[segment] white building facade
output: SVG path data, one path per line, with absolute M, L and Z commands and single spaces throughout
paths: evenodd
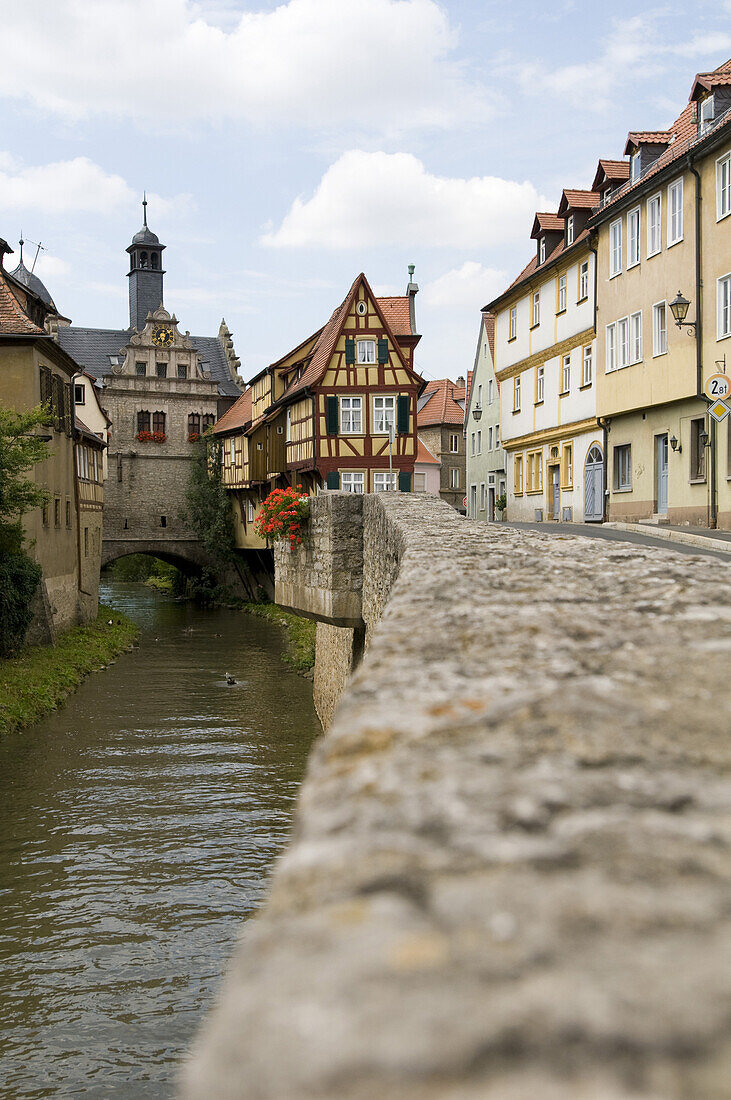
M 478 343 L 465 414 L 467 506 L 467 516 L 472 519 L 491 521 L 499 517 L 498 503 L 507 493 L 505 454 L 501 442 L 500 401 L 500 388 L 496 377 L 493 360 L 494 336 L 494 317 L 488 313 L 482 313 Z

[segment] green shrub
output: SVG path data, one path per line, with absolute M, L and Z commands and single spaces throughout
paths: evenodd
M 33 561 L 20 549 L 0 552 L 0 659 L 12 656 L 21 648 L 27 630 L 32 619 L 31 603 L 42 574 L 41 567 Z

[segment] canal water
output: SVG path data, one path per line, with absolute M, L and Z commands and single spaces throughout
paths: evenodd
M 29 730 L 0 742 L 0 1096 L 20 1100 L 41 1097 L 117 1097 L 128 1100 L 173 1097 L 178 1065 L 214 995 L 245 918 L 263 902 L 270 867 L 288 838 L 295 799 L 312 740 L 319 728 L 313 709 L 311 684 L 281 664 L 282 631 L 261 619 L 228 610 L 201 610 L 138 584 L 109 583 L 102 596 L 142 626 L 141 646 L 87 681 L 62 709 Z M 237 679 L 236 686 L 226 686 L 226 671 Z

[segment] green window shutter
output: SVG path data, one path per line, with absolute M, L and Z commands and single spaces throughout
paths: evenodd
M 355 352 L 355 339 L 352 337 L 346 337 L 345 342 L 345 358 L 346 364 L 355 364 L 356 359 Z
M 388 339 L 378 339 L 378 364 L 387 364 L 389 359 L 389 354 Z
M 400 492 L 411 492 L 411 473 L 401 471 L 398 476 L 398 487 Z
M 338 490 L 340 487 L 340 477 L 339 472 L 335 471 L 327 473 L 327 490 Z
M 397 399 L 397 434 L 408 434 L 409 430 L 410 396 L 399 395 Z
M 338 434 L 339 428 L 338 405 L 338 400 L 337 396 L 331 395 L 326 396 L 326 430 L 328 435 L 334 435 Z

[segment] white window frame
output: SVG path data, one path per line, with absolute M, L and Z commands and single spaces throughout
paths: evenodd
M 567 274 L 564 274 L 559 277 L 558 284 L 558 312 L 560 313 L 565 311 L 567 307 Z
M 85 405 L 85 385 L 83 382 L 79 383 L 74 383 L 74 405 L 79 406 Z
M 359 337 L 356 340 L 356 363 L 363 365 L 376 365 L 376 342 L 375 338 Z
M 540 323 L 540 289 L 537 290 L 532 293 L 532 327 L 537 327 Z
M 543 264 L 546 259 L 546 241 L 544 236 L 541 236 L 539 243 L 539 264 Z
M 509 340 L 515 339 L 517 335 L 517 307 L 515 306 L 510 308 L 509 319 Z
M 349 435 L 364 435 L 363 420 L 363 397 L 360 395 L 341 395 L 340 400 L 340 434 Z M 356 420 L 355 415 L 357 411 L 358 417 L 358 427 L 355 427 Z
M 365 488 L 364 486 L 365 476 L 362 471 L 342 471 L 340 475 L 340 486 L 342 491 L 348 492 L 361 495 L 364 494 Z
M 638 205 L 627 213 L 627 248 L 628 252 L 627 263 L 627 268 L 629 269 L 639 264 L 641 259 L 640 252 L 640 206 Z
M 629 318 L 625 317 L 617 320 L 617 368 L 620 369 L 629 365 L 630 359 L 629 326 Z
M 588 298 L 589 288 L 589 261 L 587 260 L 580 265 L 579 274 L 579 300 L 582 301 Z
M 592 345 L 588 345 L 583 348 L 582 365 L 582 386 L 590 386 L 593 381 L 593 349 Z
M 632 466 L 631 443 L 618 445 L 614 448 L 613 459 L 614 469 L 613 474 L 618 475 L 613 478 L 614 486 L 613 484 L 614 491 L 629 492 L 632 488 Z M 624 465 L 627 481 L 622 481 L 620 475 Z M 621 458 L 625 459 L 624 463 Z
M 544 401 L 545 391 L 545 365 L 540 365 L 536 367 L 536 397 L 535 399 L 537 404 Z
M 481 384 L 477 387 L 477 407 L 482 407 L 482 392 L 483 388 Z
M 476 432 L 471 432 L 471 456 L 474 456 L 476 453 Z M 450 453 L 454 453 L 450 449 Z
M 249 523 L 253 523 L 255 518 L 255 507 L 254 502 L 250 499 L 248 499 L 247 504 L 247 515 Z
M 683 240 L 683 203 L 684 199 L 683 178 L 680 177 L 667 186 L 667 248 L 671 247 Z M 679 203 L 674 211 L 675 196 L 679 196 Z
M 383 471 L 374 471 L 373 478 L 374 492 L 380 492 L 389 491 L 388 483 L 389 477 L 389 470 Z M 397 491 L 397 471 L 393 471 L 392 476 L 391 491 Z
M 654 303 L 652 308 L 653 330 L 653 358 L 667 353 L 667 320 L 668 312 L 666 300 Z M 661 307 L 662 308 L 663 328 L 660 328 L 658 322 Z
M 493 446 L 493 426 L 488 426 L 487 437 L 487 450 L 492 452 Z
M 479 511 L 486 511 L 486 484 L 482 482 L 479 487 Z
M 571 356 L 570 353 L 562 356 L 561 379 L 561 395 L 570 393 L 571 369 Z
M 476 452 L 479 456 L 482 452 L 482 433 L 479 429 L 476 434 L 477 436 L 477 450 Z
M 662 249 L 662 196 L 660 192 L 647 198 L 646 205 L 647 239 L 647 257 L 649 258 L 660 253 Z M 653 215 L 656 210 L 656 219 Z
M 605 372 L 608 373 L 615 371 L 617 366 L 617 341 L 616 322 L 612 322 L 606 326 L 605 341 Z
M 458 467 L 450 467 L 449 478 L 450 482 L 449 489 L 460 489 L 459 478 L 459 472 L 460 472 Z
M 715 118 L 715 98 L 712 93 L 704 99 L 700 104 L 699 117 L 699 134 L 705 133 Z M 707 111 L 710 106 L 710 113 Z
M 717 279 L 717 339 L 719 340 L 728 338 L 731 334 L 731 272 Z
M 449 452 L 453 454 L 459 454 L 459 438 L 457 432 L 449 435 Z
M 716 165 L 717 222 L 731 214 L 731 150 L 717 159 Z
M 231 436 L 229 441 L 230 447 L 230 464 L 235 467 L 236 463 L 236 456 L 235 437 Z
M 518 374 L 514 377 L 513 412 L 519 412 L 521 408 L 521 375 Z
M 638 150 L 632 154 L 630 160 L 630 181 L 635 182 L 640 178 L 641 158 L 641 151 Z
M 629 319 L 630 324 L 629 339 L 629 362 L 633 364 L 641 362 L 643 358 L 642 312 L 639 311 L 632 314 Z
M 567 246 L 573 244 L 574 238 L 575 219 L 573 214 L 567 218 L 566 228 Z
M 372 435 L 389 435 L 389 422 L 392 422 L 395 430 L 396 420 L 396 395 L 390 395 L 378 394 L 372 396 Z M 382 420 L 384 426 L 380 428 L 378 426 Z M 381 407 L 379 409 L 379 403 L 383 403 Z M 391 403 L 389 407 L 387 401 Z
M 500 428 L 499 424 L 496 424 L 494 434 L 494 443 L 496 450 L 500 445 L 500 437 L 499 439 L 500 432 Z
M 490 406 L 493 402 L 493 381 L 491 378 L 488 382 L 488 403 Z
M 612 222 L 609 227 L 609 277 L 613 278 L 622 273 L 622 219 L 620 218 Z

